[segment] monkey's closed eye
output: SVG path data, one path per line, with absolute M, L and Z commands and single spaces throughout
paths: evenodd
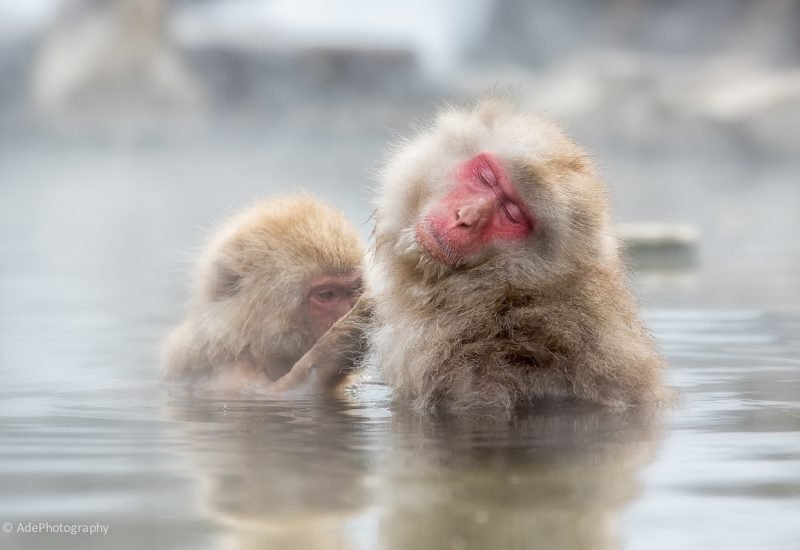
M 497 186 L 496 178 L 494 174 L 491 170 L 484 168 L 480 168 L 476 170 L 476 174 L 478 178 L 483 184 L 493 188 Z
M 503 200 L 502 205 L 505 214 L 509 221 L 513 223 L 518 225 L 522 223 L 520 220 L 524 218 L 519 206 L 512 201 L 508 200 Z
M 337 296 L 337 291 L 333 289 L 322 289 L 315 291 L 314 296 L 318 300 L 326 302 L 335 299 Z
M 507 219 L 514 224 L 521 224 L 520 220 L 521 212 L 518 206 L 503 193 L 498 187 L 495 174 L 489 169 L 480 166 L 475 173 L 481 183 L 491 188 L 499 200 L 502 208 Z

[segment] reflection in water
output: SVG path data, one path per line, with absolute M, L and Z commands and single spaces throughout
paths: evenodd
M 271 403 L 170 400 L 166 413 L 170 418 L 182 421 L 174 438 L 189 442 L 186 452 L 198 476 L 208 513 L 223 530 L 224 548 L 536 548 L 619 548 L 616 526 L 619 512 L 637 492 L 637 472 L 653 458 L 662 425 L 658 411 L 642 409 L 617 413 L 564 406 L 506 417 L 479 416 L 429 417 L 390 408 L 384 387 L 371 386 L 357 399 L 349 401 Z
M 619 413 L 563 409 L 529 414 L 507 421 L 457 417 L 448 421 L 401 417 L 392 424 L 398 441 L 380 478 L 382 499 L 386 512 L 381 525 L 381 536 L 386 548 L 516 548 L 610 549 L 619 547 L 615 528 L 620 510 L 637 492 L 636 472 L 653 458 L 660 431 L 659 415 L 655 411 L 642 409 Z
M 347 402 L 256 402 L 182 401 L 169 403 L 167 412 L 171 417 L 184 421 L 175 437 L 190 442 L 190 458 L 198 475 L 206 508 L 215 521 L 224 528 L 225 548 L 333 548 L 346 547 L 348 520 L 357 516 L 371 499 L 367 476 L 369 455 L 362 449 L 370 430 L 364 430 L 364 420 Z

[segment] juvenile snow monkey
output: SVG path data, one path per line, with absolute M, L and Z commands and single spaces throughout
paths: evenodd
M 337 210 L 308 195 L 303 194 L 258 202 L 223 225 L 211 240 L 199 263 L 197 274 L 197 284 L 187 317 L 173 332 L 166 343 L 163 355 L 165 378 L 197 389 L 232 392 L 255 389 L 276 395 L 318 393 L 334 388 L 346 378 L 346 369 L 321 376 L 285 377 L 291 367 L 335 322 L 352 308 L 362 290 L 361 264 L 364 250 L 356 228 Z M 345 346 L 339 346 L 339 353 L 349 353 Z

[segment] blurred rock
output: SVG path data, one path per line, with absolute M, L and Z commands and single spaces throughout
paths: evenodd
M 168 39 L 165 30 L 166 0 L 117 0 L 101 2 L 94 0 L 74 0 L 64 4 L 62 12 L 44 38 L 32 75 L 33 97 L 36 105 L 45 112 L 56 117 L 91 118 L 106 122 L 136 121 L 177 115 L 195 110 L 202 102 L 202 92 Z
M 648 223 L 629 223 L 621 224 L 616 228 L 623 248 L 634 268 L 638 270 L 655 269 L 682 269 L 693 267 L 696 261 L 696 250 L 699 238 L 697 229 L 693 225 L 650 222 Z
M 706 58 L 690 59 L 627 51 L 598 51 L 563 60 L 556 65 L 533 71 L 523 65 L 475 66 L 463 72 L 459 83 L 464 94 L 475 95 L 486 91 L 486 82 L 502 82 L 512 87 L 513 95 L 522 97 L 526 106 L 565 121 L 571 130 L 590 142 L 629 148 L 641 153 L 654 150 L 691 155 L 714 152 L 735 153 L 742 149 L 769 157 L 797 158 L 800 153 L 800 140 L 795 139 L 795 129 L 800 123 L 800 73 L 797 69 L 754 65 L 741 58 Z
M 570 58 L 585 56 L 597 51 L 610 50 L 635 51 L 654 55 L 694 58 L 736 54 L 767 64 L 793 65 L 800 57 L 800 42 L 796 40 L 800 14 L 800 0 L 758 0 L 750 1 L 706 0 L 699 2 L 688 0 L 563 0 L 557 3 L 538 0 L 497 0 L 484 37 L 476 42 L 471 53 L 471 59 L 483 64 L 512 63 L 541 69 Z

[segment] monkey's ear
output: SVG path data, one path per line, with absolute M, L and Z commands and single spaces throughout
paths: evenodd
M 236 295 L 240 288 L 242 274 L 231 265 L 224 260 L 217 260 L 214 264 L 213 270 L 214 274 L 209 287 L 210 298 L 215 301 Z

